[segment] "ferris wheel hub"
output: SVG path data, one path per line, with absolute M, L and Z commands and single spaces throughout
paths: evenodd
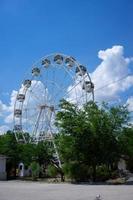
M 40 110 L 42 110 L 46 109 L 46 108 L 51 110 L 52 111 L 56 110 L 55 109 L 53 105 L 50 105 L 50 106 L 46 104 L 41 105 L 39 106 Z
M 61 99 L 65 99 L 70 102 L 75 104 L 80 107 L 87 102 L 94 100 L 94 85 L 92 82 L 86 67 L 78 62 L 76 59 L 71 56 L 66 55 L 58 53 L 55 53 L 42 58 L 32 66 L 30 72 L 23 82 L 21 87 L 17 95 L 14 107 L 14 130 L 16 134 L 21 132 L 23 136 L 26 132 L 31 134 L 31 136 L 37 139 L 39 137 L 39 142 L 42 138 L 43 141 L 46 137 L 45 136 L 50 129 L 53 134 L 59 132 L 55 126 L 54 119 L 55 121 L 57 111 L 61 108 L 58 107 Z M 42 130 L 44 137 L 40 137 L 42 134 Z

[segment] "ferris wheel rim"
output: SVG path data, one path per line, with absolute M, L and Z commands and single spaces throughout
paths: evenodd
M 45 56 L 44 56 L 37 61 L 32 65 L 32 70 L 34 66 L 35 67 L 37 64 L 38 63 L 41 61 L 50 57 L 54 58 L 56 55 L 61 55 L 64 59 L 69 58 L 73 59 L 73 60 L 75 67 L 78 67 L 80 71 L 81 69 L 79 67 L 81 64 L 76 60 L 72 57 L 61 53 L 51 53 L 53 54 L 49 54 Z M 18 101 L 16 97 L 14 108 L 14 114 L 13 118 L 14 122 L 14 127 L 15 125 L 15 119 L 16 121 L 15 117 L 15 113 L 16 105 Z M 89 74 L 87 70 L 86 73 L 86 75 L 88 78 L 90 82 L 92 82 Z M 22 116 L 20 118 L 20 125 L 22 126 L 22 130 L 23 132 Z M 25 101 L 23 101 L 20 107 L 20 110 L 23 110 L 24 102 Z M 94 102 L 94 91 L 93 89 L 91 93 L 92 95 L 92 99 Z M 24 95 L 26 95 L 26 94 L 28 90 L 28 88 L 27 90 L 24 86 Z M 32 77 L 31 75 L 32 79 L 28 79 L 32 81 L 33 81 L 35 80 L 33 75 Z M 17 95 L 21 94 L 20 93 L 20 90 L 19 90 Z M 67 70 L 68 73 L 68 70 L 65 65 L 65 69 Z M 38 69 L 42 69 L 42 65 L 41 67 Z

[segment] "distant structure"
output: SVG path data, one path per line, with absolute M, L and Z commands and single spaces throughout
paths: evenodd
M 122 158 L 121 157 L 118 163 L 118 169 L 121 171 L 125 171 L 126 169 L 126 161 Z
M 24 177 L 24 165 L 21 161 L 21 163 L 19 163 L 19 168 L 18 166 L 19 170 L 19 175 L 18 173 L 19 177 L 22 177 L 20 178 Z
M 0 155 L 0 180 L 6 180 L 7 179 L 6 166 L 6 157 L 4 155 Z
M 13 116 L 14 126 L 13 130 L 17 141 L 21 143 L 29 143 L 27 142 L 37 143 L 41 141 L 48 141 L 50 147 L 53 146 L 54 152 L 53 158 L 54 156 L 53 162 L 61 168 L 61 162 L 59 156 L 54 139 L 54 135 L 58 133 L 57 127 L 55 127 L 55 121 L 57 112 L 60 110 L 59 103 L 60 105 L 60 100 L 64 99 L 70 102 L 75 104 L 80 107 L 84 104 L 90 101 L 94 101 L 94 85 L 91 79 L 87 69 L 84 65 L 80 64 L 76 59 L 71 56 L 66 55 L 58 53 L 53 54 L 47 55 L 42 58 L 38 61 L 33 64 L 30 70 L 30 73 L 27 74 L 21 85 L 15 100 L 14 107 L 14 112 Z M 22 178 L 23 173 L 23 169 L 20 169 L 21 173 L 20 174 Z M 30 132 L 30 137 L 25 134 Z

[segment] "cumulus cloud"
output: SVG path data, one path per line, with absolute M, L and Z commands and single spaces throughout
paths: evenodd
M 133 126 L 133 96 L 131 96 L 127 99 L 126 103 L 128 110 L 130 113 L 130 122 Z
M 132 96 L 128 98 L 126 104 L 128 105 L 128 109 L 130 113 L 132 111 L 133 113 L 133 96 Z
M 7 113 L 4 119 L 5 123 L 9 123 L 9 124 L 13 122 L 13 117 L 14 105 L 16 98 L 18 92 L 14 90 L 13 90 L 11 94 L 10 101 L 9 105 L 7 106 L 6 107 L 5 112 Z
M 0 135 L 1 135 L 7 132 L 10 128 L 6 125 L 2 125 L 1 127 L 0 125 Z
M 8 109 L 8 106 L 5 104 L 0 100 L 0 121 L 4 121 L 2 120 L 5 119 L 5 118 L 8 114 L 8 110 L 7 112 Z M 8 125 L 2 125 L 4 124 L 1 125 L 0 123 L 0 135 L 5 133 L 6 131 L 10 129 Z
M 133 85 L 133 76 L 130 72 L 130 63 L 133 62 L 133 58 L 127 57 L 124 56 L 124 50 L 123 46 L 116 45 L 111 48 L 104 50 L 100 50 L 98 53 L 98 58 L 101 59 L 101 63 L 97 66 L 93 73 L 90 74 L 92 81 L 95 86 L 95 100 L 99 102 L 100 101 L 112 101 L 119 100 L 122 93 L 130 89 Z M 52 99 L 52 94 L 48 94 L 47 90 L 42 82 L 34 80 L 31 86 L 27 91 L 26 96 L 23 107 L 23 123 L 27 124 L 26 123 L 27 107 L 30 111 L 28 115 L 29 119 L 28 121 L 29 127 L 35 125 L 35 120 L 36 122 L 38 112 L 37 108 L 40 109 L 39 107 L 40 103 L 45 104 L 45 102 L 49 102 L 49 106 L 50 105 L 55 102 Z M 9 105 L 7 105 L 0 101 L 0 117 L 4 119 L 5 125 L 1 126 L 0 129 L 1 132 L 9 129 L 9 125 L 13 123 L 13 119 L 14 105 L 18 91 L 13 90 L 11 94 Z M 70 94 L 65 96 L 67 100 L 71 100 L 71 102 L 78 102 L 80 106 L 85 100 L 86 96 L 82 88 L 82 84 L 79 84 L 81 76 L 79 79 L 75 79 L 75 81 L 73 84 L 68 86 L 67 91 Z M 133 110 L 133 96 L 127 100 L 129 110 Z M 23 93 L 23 84 L 18 92 Z M 47 109 L 45 114 L 44 112 L 44 117 L 47 117 L 48 110 Z M 43 126 L 41 121 L 40 126 Z M 45 122 L 48 123 L 48 120 Z
M 109 101 L 118 99 L 121 92 L 124 92 L 133 86 L 133 75 L 130 75 L 129 65 L 133 60 L 133 58 L 128 58 L 124 57 L 124 50 L 123 46 L 113 46 L 112 48 L 104 50 L 100 50 L 98 53 L 98 57 L 103 61 L 100 64 L 91 75 L 92 81 L 94 82 L 95 86 L 95 97 L 96 101 Z
M 0 117 L 2 117 L 7 109 L 7 107 L 0 99 Z
M 37 107 L 36 103 L 37 104 L 39 105 L 39 102 L 41 102 L 44 100 L 44 96 L 42 95 L 41 95 L 44 89 L 44 85 L 40 82 L 42 81 L 37 81 L 33 80 L 31 85 L 30 89 L 27 90 L 25 99 L 23 107 L 25 111 L 25 109 L 31 109 Z M 7 113 L 5 119 L 4 118 L 5 123 L 12 123 L 13 121 L 13 117 L 14 107 L 16 99 L 18 92 L 18 91 L 14 90 L 13 90 L 11 94 L 10 101 L 9 105 L 8 106 L 3 104 L 1 105 L 0 106 L 2 106 L 3 107 L 5 112 Z M 22 84 L 19 91 L 20 92 L 18 93 L 23 94 L 24 92 L 24 88 Z M 20 104 L 16 104 L 16 109 L 19 109 Z M 31 113 L 31 115 L 34 114 L 36 113 Z
M 74 83 L 67 88 L 67 95 L 63 98 L 66 98 L 66 100 L 72 103 L 75 103 L 79 105 L 79 106 L 83 105 L 86 101 L 88 98 L 89 100 L 91 95 L 88 92 L 88 95 L 85 91 L 85 90 L 82 89 L 84 81 L 85 79 L 85 81 L 89 81 L 89 80 L 88 76 L 87 76 L 83 78 L 81 77 L 76 77 Z
M 27 91 L 25 94 L 25 89 L 23 85 L 23 83 L 21 86 L 19 90 L 19 94 L 24 94 L 25 96 L 25 100 L 23 106 L 22 118 L 23 126 L 23 130 L 30 132 L 32 129 L 32 132 L 36 124 L 35 124 L 40 110 L 40 106 L 43 105 L 45 105 L 47 101 L 51 106 L 51 98 L 48 94 L 47 88 L 44 85 L 41 81 L 39 81 L 33 80 L 30 88 L 29 87 Z M 18 91 L 13 90 L 11 94 L 9 106 L 2 104 L 1 107 L 4 108 L 4 114 L 6 115 L 3 115 L 4 121 L 5 124 L 12 127 L 13 129 L 14 111 L 14 106 L 15 104 L 15 109 L 21 109 L 22 104 L 17 101 L 16 100 L 16 96 L 17 98 Z M 43 112 L 43 118 L 47 116 L 48 116 L 48 111 L 47 108 L 44 114 Z M 19 120 L 19 118 L 15 118 L 15 124 L 20 123 Z M 48 119 L 43 119 L 46 123 L 44 123 L 45 126 L 47 122 L 48 124 Z M 39 125 L 42 126 L 44 121 L 41 121 Z M 7 130 L 9 129 L 8 127 Z

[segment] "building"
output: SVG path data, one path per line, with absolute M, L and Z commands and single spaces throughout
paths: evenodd
M 6 166 L 6 157 L 4 155 L 0 155 L 0 180 L 6 180 L 7 179 Z

